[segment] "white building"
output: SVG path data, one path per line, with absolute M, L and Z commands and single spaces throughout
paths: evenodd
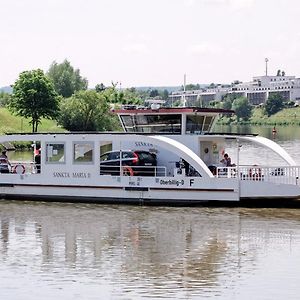
M 230 86 L 219 86 L 212 88 L 207 88 L 199 90 L 189 91 L 185 91 L 185 98 L 188 105 L 199 105 L 207 103 L 211 101 L 220 101 L 228 94 L 238 94 L 241 96 L 247 97 L 250 104 L 257 105 L 265 103 L 271 93 L 280 93 L 285 101 L 293 101 L 298 104 L 300 103 L 300 78 L 296 78 L 295 76 L 278 76 L 261 76 L 253 77 L 253 81 L 250 82 L 233 84 Z M 170 101 L 173 103 L 182 99 L 184 95 L 183 90 L 178 92 L 173 92 L 169 97 Z

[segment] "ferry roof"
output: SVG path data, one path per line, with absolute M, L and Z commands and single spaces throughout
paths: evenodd
M 132 135 L 134 134 L 143 136 L 144 135 L 162 135 L 158 133 L 137 132 L 135 133 L 130 132 L 114 131 L 104 131 L 106 132 L 100 131 L 72 131 L 70 132 L 38 132 L 34 133 L 30 132 L 13 132 L 15 133 L 9 132 L 2 135 L 5 136 L 14 136 L 12 135 L 19 136 L 46 136 L 53 135 L 51 136 L 76 135 Z M 235 138 L 241 136 L 258 136 L 258 134 L 256 133 L 237 133 L 217 132 L 209 132 L 202 134 L 204 135 L 221 136 L 225 136 L 225 138 L 231 138 L 229 137 Z M 167 135 L 171 135 L 173 134 L 169 134 Z
M 166 114 L 173 113 L 171 114 L 178 113 L 176 114 L 191 113 L 205 113 L 226 114 L 231 114 L 236 113 L 232 110 L 227 109 L 211 108 L 187 107 L 176 107 L 178 108 L 170 107 L 162 107 L 164 108 L 152 109 L 127 109 L 113 110 L 112 112 L 116 113 L 117 114 Z

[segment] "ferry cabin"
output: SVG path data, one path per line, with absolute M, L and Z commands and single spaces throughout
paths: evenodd
M 162 135 L 181 142 L 198 155 L 205 162 L 207 166 L 213 166 L 220 165 L 220 161 L 224 153 L 224 144 L 221 139 L 217 138 L 214 139 L 211 134 L 215 124 L 220 114 L 233 114 L 232 110 L 200 108 L 159 108 L 157 109 L 130 109 L 116 110 L 123 128 L 124 132 L 147 135 Z M 162 164 L 166 165 L 168 175 L 173 174 L 174 165 L 180 158 L 174 154 L 169 153 L 160 148 L 158 158 L 158 165 Z M 129 143 L 125 146 L 130 148 L 138 147 L 143 147 L 143 143 L 131 144 Z M 147 144 L 143 149 L 151 149 Z

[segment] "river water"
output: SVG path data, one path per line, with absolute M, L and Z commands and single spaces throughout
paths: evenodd
M 272 208 L 179 207 L 157 207 L 81 204 L 8 201 L 1 200 L 0 208 L 0 299 L 8 300 L 73 299 L 262 299 L 299 299 L 300 291 L 300 209 Z M 278 128 L 275 140 L 287 148 L 299 164 L 300 133 L 298 128 L 288 133 L 294 136 L 283 133 L 286 128 Z M 251 151 L 245 146 L 245 153 Z M 254 158 L 255 153 L 250 153 Z

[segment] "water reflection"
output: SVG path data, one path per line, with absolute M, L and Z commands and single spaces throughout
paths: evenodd
M 15 289 L 27 293 L 26 282 L 20 274 L 26 273 L 40 287 L 47 287 L 51 293 L 58 288 L 64 289 L 64 299 L 68 299 L 67 284 L 73 283 L 73 292 L 78 295 L 93 296 L 94 288 L 99 285 L 104 286 L 100 293 L 103 297 L 106 293 L 114 298 L 127 299 L 149 295 L 165 298 L 197 298 L 201 296 L 211 296 L 231 299 L 233 291 L 246 292 L 239 287 L 255 274 L 264 272 L 266 265 L 276 259 L 281 266 L 281 275 L 288 275 L 292 283 L 300 276 L 297 266 L 300 262 L 300 211 L 284 209 L 207 208 L 161 208 L 121 206 L 28 203 L 20 202 L 0 202 L 1 233 L 0 238 L 1 268 L 0 275 L 9 274 L 14 278 L 20 276 L 19 281 L 15 282 Z M 280 262 L 278 255 L 288 255 L 292 262 Z M 276 268 L 272 264 L 267 267 L 273 272 Z M 277 280 L 276 273 L 271 273 L 272 279 Z M 10 284 L 9 277 L 5 276 L 6 285 Z M 275 284 L 272 289 L 278 288 Z

